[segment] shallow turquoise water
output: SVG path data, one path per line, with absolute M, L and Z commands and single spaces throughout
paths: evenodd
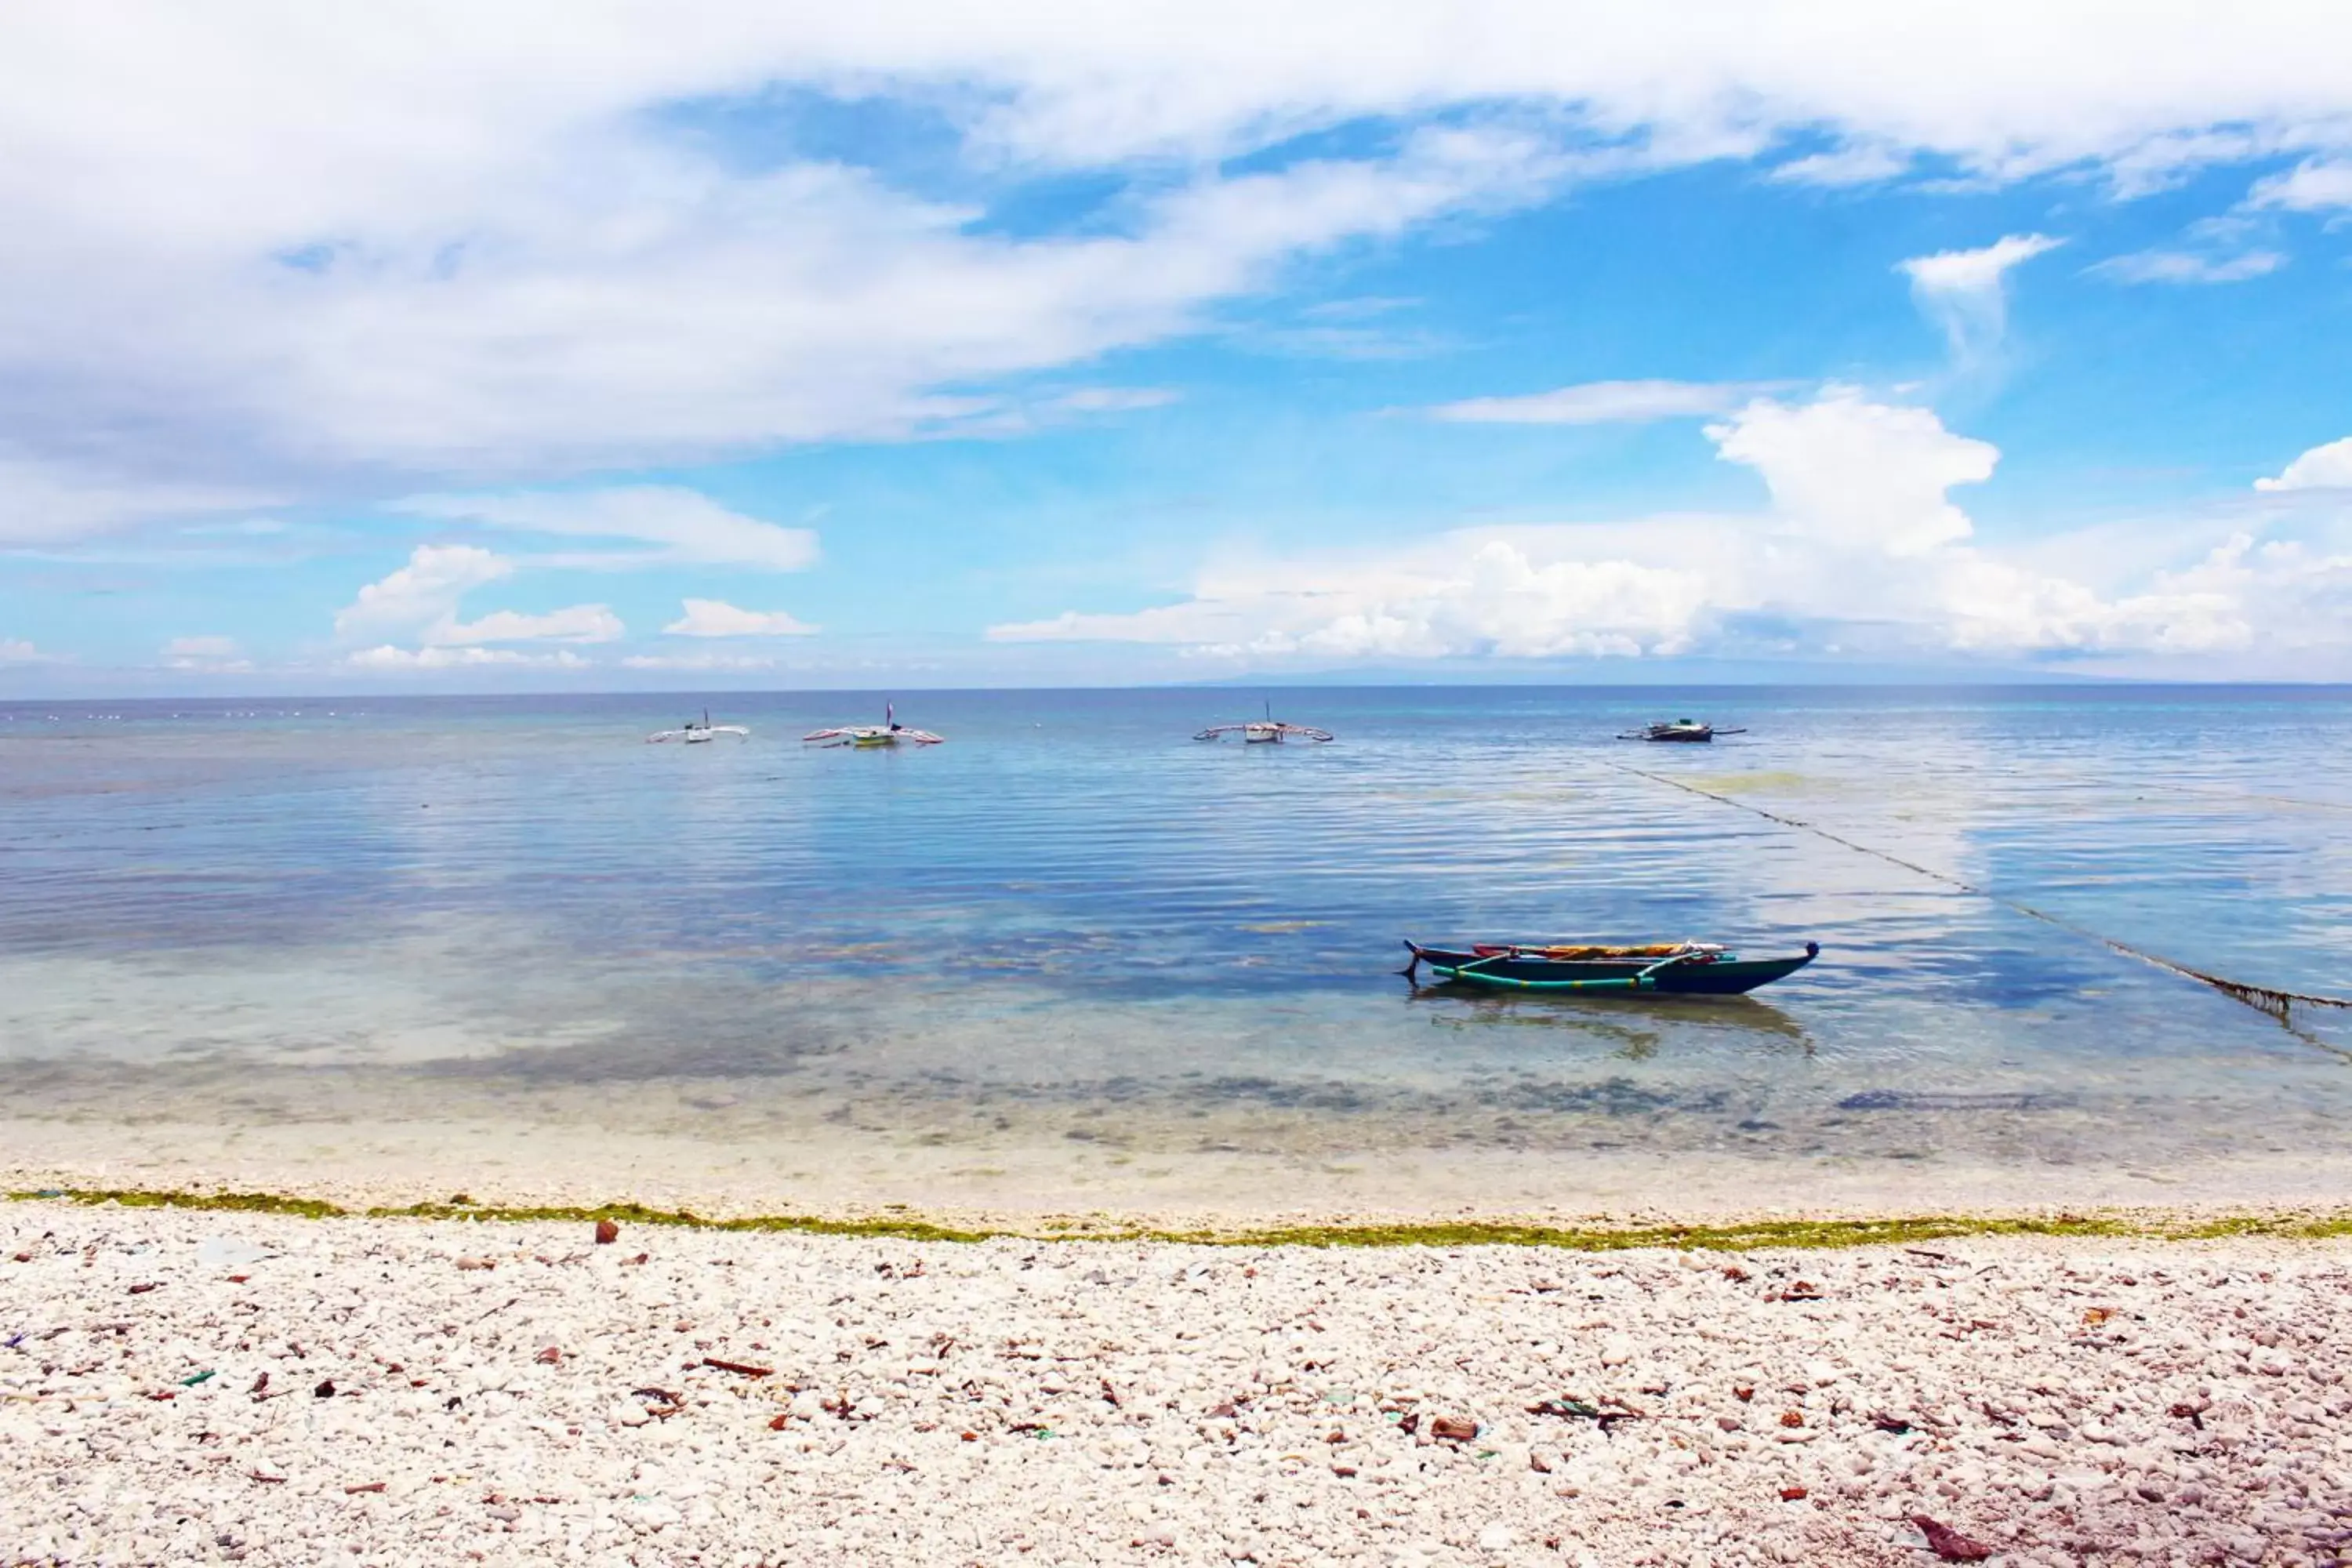
M 490 1094 L 511 1114 L 576 1115 L 570 1091 L 686 1086 L 723 1121 L 777 1096 L 857 1103 L 880 1134 L 962 1105 L 1115 1120 L 1131 1139 L 1239 1112 L 1279 1114 L 1250 1136 L 1338 1147 L 1379 1139 L 1742 1148 L 1762 1159 L 1838 1151 L 2142 1161 L 2339 1139 L 2352 1114 L 2352 1015 L 2274 1018 L 1905 867 L 1659 782 L 1673 779 L 1776 813 L 2193 966 L 2284 989 L 2352 994 L 2352 691 L 2104 688 L 1988 690 L 1318 690 L 1273 694 L 1278 714 L 1339 732 L 1329 747 L 1195 744 L 1193 729 L 1253 714 L 1259 694 L 1189 691 L 901 694 L 898 714 L 950 743 L 882 753 L 803 749 L 803 730 L 869 719 L 879 700 L 823 695 L 728 696 L 710 706 L 753 736 L 691 749 L 640 743 L 704 701 L 640 697 L 0 705 L 0 1087 L 21 1111 L 156 1102 L 223 1118 L 311 1115 L 335 1096 L 411 1109 Z M 1760 953 L 1822 942 L 1814 967 L 1745 1002 L 1501 999 L 1413 990 L 1395 973 L 1404 937 L 1711 938 Z M 1642 746 L 1611 738 L 1637 721 L 1685 712 L 1750 730 L 1709 747 Z

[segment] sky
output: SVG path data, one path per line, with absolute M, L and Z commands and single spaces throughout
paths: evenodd
M 767 0 L 414 0 L 327 11 L 297 0 L 83 0 L 0 16 L 0 695 L 1065 685 L 1246 679 L 2103 679 L 2352 680 L 2352 9 L 2338 4 L 1591 4 L 1565 1 L 796 5 Z

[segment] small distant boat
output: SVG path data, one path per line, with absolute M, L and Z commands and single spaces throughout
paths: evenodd
M 1619 740 L 1636 740 L 1655 742 L 1706 743 L 1717 736 L 1747 733 L 1744 728 L 1717 729 L 1710 724 L 1685 718 L 1651 723 L 1640 730 L 1619 734 Z
M 1747 960 L 1718 943 L 1682 942 L 1620 946 L 1602 944 L 1474 944 L 1465 951 L 1427 947 L 1406 940 L 1413 957 L 1403 973 L 1412 980 L 1424 962 L 1444 981 L 1503 989 L 1556 993 L 1605 991 L 1717 995 L 1740 994 L 1785 977 L 1810 963 L 1820 952 L 1819 943 L 1807 942 L 1801 955 Z
M 886 702 L 886 723 L 882 726 L 859 726 L 823 729 L 803 736 L 803 742 L 830 746 L 846 746 L 869 749 L 906 744 L 925 745 L 943 743 L 943 736 L 903 726 L 895 720 L 895 704 Z
M 665 743 L 675 741 L 688 744 L 708 743 L 722 734 L 746 739 L 750 732 L 747 727 L 737 725 L 714 725 L 706 709 L 699 721 L 689 720 L 683 728 L 655 732 L 646 737 L 647 743 Z
M 1213 726 L 1197 733 L 1193 738 L 1197 741 L 1217 741 L 1231 733 L 1240 732 L 1245 744 L 1280 743 L 1295 739 L 1316 742 L 1326 742 L 1336 739 L 1332 732 L 1313 727 L 1273 721 L 1268 701 L 1263 720 Z

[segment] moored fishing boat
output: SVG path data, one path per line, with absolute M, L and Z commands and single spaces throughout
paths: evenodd
M 886 723 L 881 726 L 856 726 L 827 728 L 803 735 L 803 742 L 827 746 L 845 746 L 866 749 L 908 745 L 932 745 L 943 743 L 943 736 L 903 726 L 895 720 L 895 703 L 886 703 Z
M 1424 963 L 1444 981 L 1499 989 L 1543 992 L 1652 992 L 1675 994 L 1739 995 L 1797 972 L 1817 957 L 1820 944 L 1808 941 L 1801 954 L 1749 960 L 1717 943 L 1683 942 L 1630 945 L 1588 944 L 1473 944 L 1464 951 L 1424 946 L 1406 940 L 1413 957 L 1403 973 L 1412 980 Z
M 1618 739 L 1675 743 L 1709 743 L 1717 736 L 1747 733 L 1744 728 L 1717 728 L 1709 723 L 1684 718 L 1650 723 L 1640 730 L 1619 734 Z
M 1335 738 L 1332 732 L 1315 727 L 1272 720 L 1269 700 L 1263 720 L 1211 726 L 1193 736 L 1196 741 L 1217 741 L 1231 733 L 1240 733 L 1245 744 L 1280 743 L 1295 739 L 1316 742 L 1328 742 Z

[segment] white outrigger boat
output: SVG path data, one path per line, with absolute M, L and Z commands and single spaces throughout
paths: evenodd
M 942 743 L 944 738 L 937 734 L 903 726 L 895 721 L 895 704 L 886 703 L 886 723 L 882 726 L 856 726 L 823 729 L 803 736 L 803 742 L 821 745 L 867 748 L 887 747 L 899 744 L 929 745 Z
M 646 737 L 647 743 L 666 743 L 674 741 L 688 744 L 708 743 L 722 734 L 746 739 L 750 732 L 747 727 L 737 725 L 713 725 L 707 708 L 698 722 L 690 719 L 683 728 L 655 732 Z
M 1293 738 L 1319 743 L 1336 739 L 1332 732 L 1313 727 L 1273 721 L 1268 701 L 1264 720 L 1213 726 L 1197 733 L 1195 741 L 1218 741 L 1230 733 L 1240 732 L 1245 744 L 1282 743 Z

